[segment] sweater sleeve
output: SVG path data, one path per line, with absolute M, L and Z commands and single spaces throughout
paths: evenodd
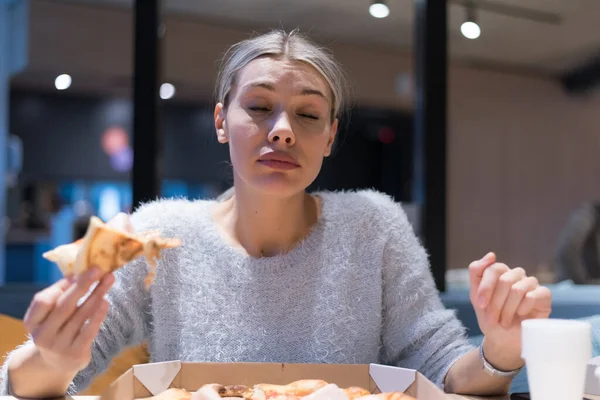
M 81 391 L 88 387 L 92 380 L 108 368 L 113 358 L 121 352 L 124 348 L 141 344 L 144 339 L 149 336 L 150 327 L 149 318 L 149 295 L 143 284 L 147 269 L 146 261 L 141 257 L 115 272 L 115 283 L 106 297 L 109 303 L 109 312 L 92 346 L 92 359 L 89 365 L 78 373 L 75 377 L 68 394 L 71 395 Z
M 67 394 L 73 395 L 89 386 L 93 378 L 105 371 L 114 357 L 125 347 L 140 344 L 149 334 L 150 327 L 149 314 L 149 294 L 143 283 L 148 268 L 144 258 L 140 257 L 115 272 L 115 282 L 106 297 L 109 303 L 109 312 L 92 346 L 92 359 L 88 366 L 78 373 L 69 387 Z M 10 391 L 7 368 L 12 353 L 7 356 L 0 377 L 0 395 L 9 395 Z M 31 338 L 22 346 L 34 346 Z
M 427 254 L 415 235 L 400 205 L 395 203 L 386 207 L 388 239 L 383 253 L 383 312 L 382 359 L 384 363 L 417 370 L 443 390 L 446 373 L 454 363 L 473 348 L 467 340 L 464 327 L 456 317 L 454 311 L 445 309 L 441 301 L 431 273 Z

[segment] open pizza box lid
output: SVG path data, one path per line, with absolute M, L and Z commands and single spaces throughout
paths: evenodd
M 216 383 L 227 385 L 237 384 L 251 386 L 259 383 L 288 384 L 296 380 L 307 379 L 321 379 L 342 387 L 359 386 L 369 390 L 373 393 L 396 391 L 401 391 L 411 395 L 418 400 L 441 400 L 460 397 L 447 395 L 421 374 L 414 370 L 373 364 L 342 365 L 338 364 L 291 364 L 269 363 L 191 363 L 176 361 L 135 365 L 114 382 L 101 396 L 101 400 L 128 400 L 156 395 L 169 388 L 179 388 L 194 392 L 205 384 Z

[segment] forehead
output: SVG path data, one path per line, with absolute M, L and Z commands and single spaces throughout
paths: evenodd
M 266 81 L 272 84 L 276 87 L 282 85 L 291 85 L 303 89 L 308 87 L 314 89 L 319 90 L 325 94 L 331 99 L 331 90 L 326 80 L 314 67 L 307 63 L 299 61 L 293 61 L 281 59 L 275 59 L 268 57 L 262 57 L 252 61 L 238 73 L 237 85 L 241 88 L 249 84 L 259 81 L 263 82 Z

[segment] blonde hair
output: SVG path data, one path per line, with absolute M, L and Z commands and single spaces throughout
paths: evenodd
M 268 56 L 277 58 L 281 57 L 289 60 L 304 62 L 315 68 L 329 84 L 333 97 L 331 116 L 332 121 L 336 118 L 340 118 L 345 110 L 347 101 L 350 96 L 350 85 L 342 67 L 328 50 L 319 46 L 304 36 L 296 29 L 288 33 L 282 30 L 276 30 L 241 41 L 230 47 L 225 54 L 222 61 L 222 65 L 217 76 L 215 91 L 216 101 L 227 107 L 230 100 L 229 96 L 235 84 L 238 72 L 252 61 L 260 57 Z

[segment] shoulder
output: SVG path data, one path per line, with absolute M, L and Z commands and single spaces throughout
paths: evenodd
M 382 232 L 396 229 L 402 230 L 411 229 L 407 216 L 402 205 L 387 194 L 374 190 L 362 189 L 364 190 L 329 192 L 316 193 L 323 198 L 323 201 L 328 203 L 324 208 L 330 214 L 327 216 L 337 219 L 347 220 L 372 229 L 376 229 Z
M 328 204 L 323 207 L 327 212 L 327 221 L 333 225 L 336 233 L 345 234 L 345 239 L 354 238 L 359 238 L 362 243 L 370 249 L 376 248 L 381 249 L 383 256 L 383 261 L 386 266 L 385 271 L 389 270 L 395 273 L 405 270 L 404 266 L 411 266 L 413 273 L 422 273 L 428 271 L 428 258 L 427 253 L 417 237 L 413 228 L 401 203 L 397 202 L 389 195 L 373 190 L 360 190 L 354 191 L 327 193 L 321 194 Z
M 159 230 L 164 234 L 178 233 L 185 228 L 188 228 L 203 219 L 209 211 L 210 201 L 202 200 L 190 200 L 183 198 L 162 198 L 143 204 L 137 208 L 131 216 L 132 223 L 136 231 Z

